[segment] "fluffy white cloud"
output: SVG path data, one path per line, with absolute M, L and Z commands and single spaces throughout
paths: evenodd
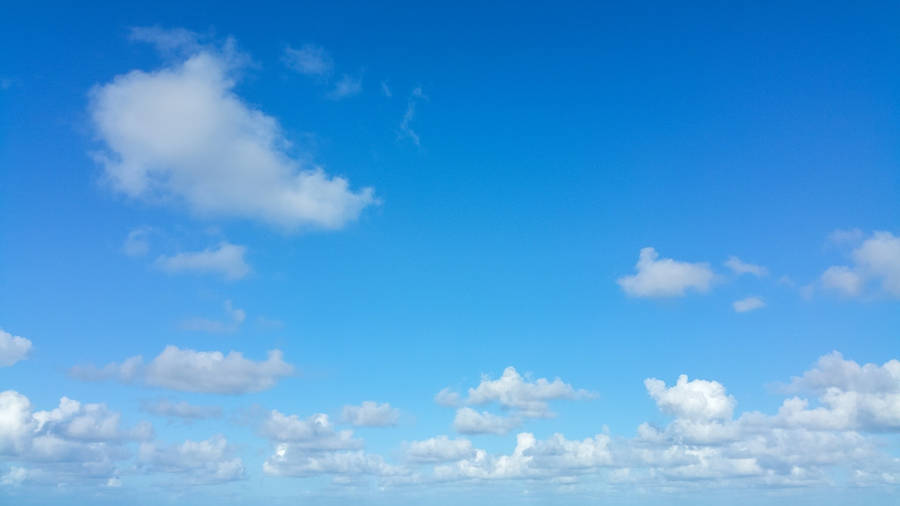
M 660 259 L 655 249 L 651 247 L 641 248 L 636 268 L 637 273 L 633 275 L 620 277 L 617 282 L 627 295 L 638 297 L 666 297 L 683 296 L 689 289 L 704 292 L 708 291 L 714 279 L 714 274 L 707 263 L 694 263 L 682 262 L 667 258 Z
M 29 352 L 32 346 L 31 340 L 18 336 L 14 336 L 0 328 L 0 367 L 6 367 L 11 366 L 25 358 Z
M 878 282 L 882 291 L 891 296 L 900 297 L 900 238 L 887 231 L 876 231 L 853 250 L 851 256 L 854 264 L 852 267 L 846 266 L 831 266 L 822 275 L 821 279 L 824 286 L 837 290 L 846 295 L 853 296 L 860 295 L 867 281 L 874 280 Z
M 387 403 L 379 404 L 372 401 L 365 401 L 359 406 L 354 406 L 350 405 L 344 406 L 342 413 L 342 421 L 356 426 L 373 427 L 383 427 L 396 425 L 400 415 L 399 410 L 393 408 Z
M 727 419 L 731 417 L 736 402 L 732 396 L 727 395 L 724 386 L 717 382 L 696 379 L 689 381 L 686 375 L 680 375 L 675 384 L 667 389 L 664 381 L 653 378 L 646 379 L 644 383 L 649 394 L 656 402 L 661 411 L 682 418 L 693 420 Z
M 233 457 L 226 439 L 221 434 L 206 440 L 198 441 L 187 440 L 179 445 L 166 446 L 155 443 L 145 443 L 141 445 L 138 454 L 138 463 L 145 471 L 170 473 L 182 476 L 190 484 L 211 484 L 238 480 L 244 478 L 245 472 L 242 460 L 238 457 Z
M 260 429 L 261 434 L 274 441 L 289 443 L 293 446 L 307 450 L 334 450 L 357 449 L 362 446 L 362 441 L 353 437 L 353 432 L 349 430 L 336 430 L 326 414 L 315 414 L 303 420 L 296 415 L 285 415 L 276 410 L 273 410 L 263 422 Z
M 134 70 L 92 89 L 89 113 L 98 138 L 106 147 L 96 155 L 112 188 L 131 197 L 153 201 L 182 203 L 199 216 L 220 216 L 256 219 L 288 229 L 306 226 L 336 229 L 357 218 L 364 208 L 376 202 L 372 188 L 352 192 L 346 179 L 327 175 L 322 168 L 309 165 L 293 154 L 277 120 L 242 100 L 234 91 L 244 59 L 228 44 L 221 50 L 196 45 L 188 38 L 158 30 L 138 38 L 178 48 L 181 55 L 170 64 L 151 72 Z
M 239 394 L 262 391 L 273 387 L 278 380 L 293 373 L 293 367 L 284 361 L 279 350 L 269 351 L 266 361 L 255 361 L 245 358 L 241 352 L 230 351 L 227 355 L 217 351 L 197 351 L 169 345 L 149 363 L 145 365 L 141 356 L 131 357 L 120 364 L 112 363 L 101 369 L 90 366 L 74 366 L 69 372 L 76 378 L 91 381 L 111 379 L 127 382 L 137 381 L 148 385 L 182 391 L 227 394 Z
M 735 311 L 740 313 L 747 312 L 762 308 L 766 306 L 765 302 L 761 297 L 751 296 L 733 302 L 732 306 Z
M 237 330 L 247 317 L 245 311 L 239 308 L 235 308 L 230 300 L 226 300 L 224 304 L 225 313 L 227 317 L 227 321 L 213 320 L 199 317 L 191 318 L 181 322 L 180 327 L 185 330 L 206 332 L 213 333 L 222 333 L 233 332 Z
M 748 274 L 758 277 L 766 276 L 768 274 L 768 270 L 762 266 L 744 262 L 735 256 L 730 256 L 723 264 L 734 272 L 734 273 L 739 275 Z
M 306 44 L 298 49 L 286 47 L 283 59 L 286 65 L 290 68 L 304 75 L 317 76 L 327 76 L 332 72 L 334 65 L 333 59 L 330 55 L 323 47 L 311 44 Z
M 426 440 L 409 442 L 406 446 L 405 455 L 409 461 L 417 463 L 434 463 L 460 460 L 469 458 L 473 456 L 475 451 L 470 440 L 464 438 L 452 439 L 445 435 L 441 435 Z
M 156 267 L 170 274 L 190 273 L 203 274 L 213 274 L 222 275 L 225 279 L 234 280 L 243 278 L 251 272 L 250 267 L 245 260 L 246 247 L 224 242 L 215 247 L 195 252 L 184 252 L 169 256 L 164 255 L 157 258 L 155 262 Z
M 503 372 L 500 378 L 493 380 L 487 375 L 483 375 L 480 383 L 476 388 L 469 388 L 467 402 L 473 404 L 499 403 L 502 407 L 514 410 L 517 415 L 529 418 L 552 418 L 553 414 L 549 409 L 547 401 L 562 399 L 574 399 L 590 397 L 590 393 L 583 390 L 576 390 L 570 385 L 563 382 L 559 377 L 550 382 L 545 378 L 540 378 L 533 381 L 528 381 L 519 374 L 514 367 L 507 367 Z
M 197 420 L 213 418 L 217 418 L 222 416 L 222 409 L 217 406 L 203 406 L 193 405 L 183 401 L 177 402 L 173 402 L 167 399 L 157 399 L 159 400 L 141 402 L 142 411 L 161 416 L 179 418 L 186 420 Z
M 468 407 L 464 407 L 457 410 L 453 424 L 455 430 L 460 433 L 467 434 L 505 434 L 521 424 L 521 420 L 517 418 L 506 417 L 493 414 L 485 411 L 479 412 Z

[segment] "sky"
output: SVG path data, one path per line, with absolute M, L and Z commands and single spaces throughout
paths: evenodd
M 0 29 L 0 209 L 0 505 L 243 504 L 778 505 L 896 504 L 900 478 L 900 8 L 892 2 L 649 3 L 296 3 L 289 6 L 263 1 L 241 6 L 218 2 L 75 5 L 33 2 L 5 6 Z

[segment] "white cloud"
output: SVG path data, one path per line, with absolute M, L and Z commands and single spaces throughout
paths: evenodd
M 285 362 L 279 349 L 270 351 L 266 361 L 255 361 L 245 358 L 241 352 L 230 351 L 227 355 L 217 351 L 197 351 L 169 345 L 148 364 L 144 365 L 142 356 L 131 357 L 120 364 L 112 363 L 101 369 L 90 366 L 77 366 L 70 369 L 70 374 L 79 379 L 91 381 L 113 379 L 125 382 L 141 382 L 147 385 L 182 391 L 227 394 L 241 394 L 261 391 L 273 387 L 278 380 L 293 373 L 293 367 Z
M 870 280 L 878 281 L 882 292 L 891 296 L 900 297 L 900 238 L 887 231 L 876 231 L 852 251 L 853 266 L 831 266 L 821 276 L 823 285 L 849 296 L 856 296 L 862 293 L 865 283 Z
M 225 300 L 224 307 L 227 317 L 227 321 L 214 320 L 203 318 L 191 318 L 181 322 L 180 327 L 185 330 L 206 332 L 213 333 L 222 333 L 233 332 L 237 330 L 246 318 L 246 314 L 244 310 L 234 307 L 230 300 Z
M 292 69 L 302 74 L 312 76 L 327 76 L 332 72 L 334 65 L 333 59 L 330 55 L 323 47 L 311 44 L 307 44 L 298 49 L 287 47 L 284 54 L 284 62 Z
M 475 451 L 470 440 L 464 438 L 452 439 L 445 435 L 441 435 L 421 441 L 414 441 L 407 444 L 404 452 L 407 460 L 417 463 L 435 463 L 460 460 L 469 458 L 473 456 Z
M 857 228 L 851 229 L 838 229 L 833 231 L 829 234 L 827 239 L 829 243 L 840 245 L 843 244 L 855 244 L 860 242 L 864 236 L 864 232 Z
M 344 74 L 335 84 L 333 89 L 329 92 L 328 97 L 333 100 L 338 100 L 359 94 L 362 90 L 362 79 L 358 77 L 352 77 L 346 74 Z
M 485 411 L 479 412 L 468 407 L 464 407 L 457 410 L 453 424 L 455 430 L 460 433 L 465 434 L 505 434 L 522 423 L 519 419 L 495 415 Z
M 507 367 L 503 372 L 500 378 L 492 381 L 488 375 L 482 376 L 481 382 L 477 387 L 469 389 L 467 402 L 473 404 L 499 403 L 502 407 L 514 410 L 517 415 L 529 418 L 546 418 L 554 416 L 549 409 L 547 401 L 551 400 L 588 398 L 591 394 L 583 390 L 576 390 L 570 385 L 563 382 L 559 377 L 550 382 L 545 378 L 540 378 L 531 382 L 527 381 L 518 373 L 514 367 Z
M 233 456 L 226 439 L 221 434 L 206 440 L 198 441 L 187 440 L 179 445 L 166 446 L 155 443 L 145 443 L 141 445 L 138 454 L 138 462 L 145 471 L 170 473 L 183 476 L 189 484 L 214 484 L 242 479 L 245 475 L 242 459 Z
M 666 388 L 665 382 L 654 378 L 647 378 L 644 383 L 649 394 L 655 400 L 661 411 L 682 418 L 693 420 L 727 419 L 731 417 L 735 402 L 734 398 L 726 393 L 725 387 L 716 381 L 696 380 L 688 381 L 687 375 L 681 375 L 672 387 Z
M 692 289 L 702 293 L 708 291 L 715 276 L 707 263 L 692 263 L 682 262 L 667 258 L 658 259 L 658 254 L 653 247 L 641 248 L 639 259 L 636 265 L 637 274 L 619 278 L 617 282 L 627 295 L 638 297 L 666 297 L 683 296 L 687 291 Z
M 400 415 L 399 410 L 393 408 L 387 403 L 379 404 L 372 401 L 365 401 L 359 406 L 354 406 L 350 405 L 344 406 L 342 413 L 342 421 L 356 426 L 367 427 L 383 427 L 396 425 Z
M 762 308 L 766 306 L 765 302 L 761 297 L 751 296 L 733 302 L 732 306 L 735 311 L 740 313 L 747 312 Z
M 137 257 L 146 255 L 149 251 L 149 237 L 150 229 L 147 227 L 142 227 L 131 230 L 124 241 L 123 248 L 124 253 L 131 257 Z
M 821 278 L 823 285 L 827 288 L 838 291 L 847 296 L 855 296 L 860 294 L 863 281 L 859 274 L 847 267 L 843 266 L 831 266 L 822 274 Z
M 181 47 L 186 55 L 155 71 L 134 70 L 92 90 L 89 111 L 93 126 L 105 149 L 95 155 L 113 189 L 133 198 L 183 204 L 196 214 L 205 217 L 221 216 L 254 219 L 288 229 L 307 226 L 337 229 L 356 219 L 364 208 L 377 202 L 371 188 L 351 192 L 347 179 L 328 176 L 321 167 L 308 165 L 295 155 L 277 120 L 242 100 L 234 91 L 243 60 L 228 43 L 223 49 Z M 169 44 L 163 31 L 148 37 L 160 44 Z M 181 41 L 171 42 L 184 47 Z
M 225 242 L 221 242 L 216 249 L 209 248 L 203 251 L 178 253 L 172 256 L 159 256 L 154 264 L 160 269 L 170 274 L 190 273 L 205 274 L 216 274 L 221 275 L 228 280 L 235 280 L 243 278 L 251 272 L 250 266 L 246 262 L 244 258 L 246 251 L 246 247 Z
M 177 402 L 173 402 L 167 399 L 158 399 L 156 400 L 142 402 L 141 407 L 145 412 L 161 416 L 178 418 L 186 420 L 199 420 L 204 419 L 217 418 L 222 416 L 222 409 L 217 406 L 203 406 L 193 405 L 183 401 Z
M 450 407 L 457 407 L 461 404 L 462 400 L 459 394 L 447 387 L 437 393 L 434 398 L 435 402 L 440 405 Z
M 411 124 L 415 116 L 417 104 L 421 99 L 427 99 L 423 92 L 421 87 L 416 87 L 412 92 L 407 103 L 407 108 L 402 119 L 400 126 L 400 133 L 399 138 L 409 138 L 416 146 L 420 146 L 420 138 L 417 132 L 412 129 Z
M 26 358 L 32 346 L 31 340 L 18 336 L 14 336 L 0 328 L 0 367 L 9 367 Z
M 353 432 L 349 430 L 336 430 L 326 414 L 315 414 L 303 420 L 296 415 L 285 415 L 276 410 L 272 410 L 262 424 L 260 430 L 261 434 L 274 441 L 289 443 L 293 446 L 307 450 L 338 450 L 359 449 L 363 442 L 353 437 Z
M 748 274 L 758 277 L 762 277 L 767 275 L 768 271 L 765 267 L 744 262 L 735 256 L 730 256 L 723 264 L 735 273 L 739 275 Z
M 15 466 L 11 466 L 8 472 L 0 477 L 0 485 L 9 486 L 17 486 L 22 484 L 27 479 L 29 474 L 28 470 L 22 467 Z

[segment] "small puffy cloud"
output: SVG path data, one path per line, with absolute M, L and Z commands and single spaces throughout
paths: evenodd
M 675 385 L 667 388 L 664 381 L 654 378 L 647 378 L 644 383 L 649 394 L 656 402 L 661 411 L 682 418 L 693 420 L 731 419 L 735 403 L 734 397 L 726 394 L 725 387 L 716 381 L 696 380 L 688 381 L 687 375 L 680 375 Z
M 831 266 L 821 275 L 821 281 L 826 288 L 834 290 L 846 296 L 855 296 L 860 294 L 862 287 L 863 281 L 860 275 L 846 266 Z
M 298 49 L 287 47 L 284 54 L 283 60 L 288 67 L 297 72 L 305 75 L 321 77 L 331 74 L 334 64 L 332 57 L 323 47 L 311 44 L 306 44 Z
M 895 297 L 900 297 L 900 238 L 887 231 L 877 231 L 861 242 L 852 252 L 853 266 L 831 266 L 821 275 L 821 281 L 825 287 L 836 290 L 847 296 L 856 296 L 861 294 L 866 283 L 870 281 L 877 281 L 883 293 Z
M 530 418 L 551 418 L 553 414 L 549 409 L 547 402 L 551 400 L 566 399 L 576 399 L 590 397 L 590 393 L 583 390 L 576 390 L 570 385 L 563 382 L 559 377 L 550 382 L 545 378 L 540 378 L 533 381 L 528 381 L 519 374 L 514 367 L 507 367 L 503 372 L 500 378 L 493 380 L 485 374 L 477 387 L 469 389 L 467 402 L 473 404 L 499 403 L 502 407 L 514 410 L 520 416 Z
M 462 460 L 474 456 L 475 451 L 470 440 L 464 438 L 452 439 L 445 435 L 442 435 L 425 440 L 407 443 L 405 450 L 405 455 L 408 461 L 419 463 L 435 463 Z
M 734 272 L 734 273 L 739 275 L 748 274 L 758 277 L 766 276 L 768 274 L 768 270 L 762 266 L 744 262 L 735 256 L 730 256 L 723 264 Z
M 261 391 L 273 387 L 278 380 L 293 373 L 293 367 L 284 361 L 282 353 L 278 350 L 269 351 L 267 360 L 255 361 L 244 357 L 242 353 L 231 351 L 227 354 L 217 351 L 197 351 L 169 345 L 149 363 L 145 365 L 141 356 L 132 357 L 120 363 L 111 363 L 101 369 L 91 366 L 75 366 L 70 371 L 71 376 L 88 381 L 113 379 L 125 382 L 138 382 L 148 385 L 181 391 L 226 394 L 241 394 Z
M 233 332 L 237 330 L 247 317 L 245 311 L 239 308 L 235 308 L 230 300 L 225 300 L 224 307 L 227 317 L 227 321 L 213 320 L 202 318 L 191 318 L 180 323 L 180 327 L 185 330 L 206 332 L 213 333 L 222 333 Z
M 462 400 L 459 394 L 447 387 L 437 393 L 434 398 L 435 402 L 440 405 L 450 407 L 457 407 L 461 404 Z
M 155 400 L 141 402 L 141 409 L 145 412 L 156 415 L 175 418 L 179 418 L 185 420 L 198 420 L 214 418 L 218 418 L 222 416 L 222 409 L 217 406 L 200 406 L 190 404 L 184 401 L 176 402 L 166 399 L 159 399 Z
M 0 367 L 9 367 L 26 358 L 32 346 L 31 340 L 18 336 L 14 336 L 0 328 Z
M 219 434 L 207 440 L 197 441 L 187 440 L 177 445 L 167 446 L 154 443 L 145 443 L 140 446 L 138 454 L 138 462 L 142 469 L 149 472 L 169 473 L 182 476 L 187 483 L 198 485 L 220 483 L 238 480 L 246 477 L 242 460 L 238 457 L 234 457 L 226 439 Z
M 740 313 L 747 312 L 762 308 L 766 306 L 765 302 L 761 297 L 751 296 L 733 302 L 732 306 L 735 311 Z
M 326 414 L 315 414 L 305 418 L 301 418 L 296 415 L 286 415 L 276 410 L 272 410 L 263 422 L 260 429 L 262 435 L 274 441 L 286 443 L 308 450 L 339 450 L 356 449 L 361 447 L 362 442 L 353 437 L 353 432 L 349 430 L 336 430 Z
M 215 274 L 223 276 L 226 280 L 235 280 L 243 278 L 249 274 L 251 270 L 245 259 L 246 247 L 224 242 L 213 248 L 209 248 L 202 251 L 181 253 L 171 256 L 159 256 L 155 263 L 156 267 L 170 274 L 190 273 L 201 274 Z
M 132 198 L 186 206 L 194 214 L 204 217 L 235 217 L 262 221 L 289 230 L 305 227 L 338 229 L 357 218 L 364 208 L 376 203 L 373 190 L 369 187 L 354 192 L 345 178 L 329 176 L 321 167 L 312 165 L 295 155 L 277 120 L 243 100 L 234 90 L 246 59 L 237 54 L 231 42 L 220 49 L 192 44 L 183 32 L 133 32 L 133 38 L 151 41 L 161 47 L 178 47 L 177 53 L 169 63 L 154 71 L 134 70 L 93 88 L 88 111 L 94 130 L 104 149 L 94 154 L 111 188 Z
M 515 418 L 500 416 L 485 411 L 479 412 L 468 407 L 464 407 L 457 410 L 453 423 L 454 429 L 458 432 L 464 434 L 505 434 L 522 423 L 520 420 Z
M 359 94 L 362 90 L 362 79 L 358 77 L 354 77 L 344 74 L 334 85 L 333 89 L 326 95 L 333 100 L 338 100 Z
M 633 275 L 620 277 L 617 282 L 627 295 L 637 297 L 670 297 L 683 296 L 689 290 L 704 292 L 708 291 L 714 279 L 714 274 L 707 263 L 694 263 L 682 262 L 667 258 L 660 259 L 655 249 L 651 247 L 641 249 L 636 268 L 637 273 Z
M 359 406 L 348 405 L 343 407 L 342 416 L 341 418 L 343 422 L 362 427 L 383 427 L 396 425 L 400 415 L 399 410 L 393 408 L 387 403 L 379 404 L 372 401 L 365 401 Z

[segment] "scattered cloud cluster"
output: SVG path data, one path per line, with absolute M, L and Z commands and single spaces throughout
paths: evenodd
M 9 367 L 26 358 L 32 346 L 31 340 L 18 336 L 14 336 L 0 328 L 0 367 Z
M 321 167 L 311 166 L 292 154 L 291 147 L 276 119 L 246 102 L 233 91 L 246 60 L 228 43 L 221 49 L 196 44 L 196 38 L 177 33 L 152 29 L 134 32 L 134 38 L 155 43 L 158 47 L 171 49 L 177 56 L 162 68 L 149 72 L 134 70 L 92 89 L 89 112 L 94 129 L 104 148 L 94 155 L 112 188 L 130 197 L 156 202 L 178 202 L 197 215 L 235 217 L 258 220 L 291 230 L 301 227 L 340 228 L 357 218 L 363 209 L 376 202 L 372 188 L 352 191 L 346 178 L 328 176 Z
M 218 435 L 206 440 L 198 441 L 188 440 L 176 445 L 167 445 L 151 442 L 141 444 L 138 452 L 137 463 L 143 471 L 154 473 L 168 473 L 182 476 L 187 483 L 194 485 L 213 484 L 238 480 L 245 478 L 245 471 L 242 459 L 233 455 L 234 451 L 223 436 Z
M 132 357 L 120 363 L 111 363 L 101 368 L 90 366 L 76 366 L 69 371 L 72 376 L 81 380 L 93 381 L 111 379 L 129 383 L 133 382 L 180 391 L 225 394 L 242 394 L 261 391 L 273 387 L 280 378 L 293 374 L 294 367 L 284 361 L 279 350 L 269 351 L 266 361 L 255 361 L 244 357 L 242 353 L 233 351 L 227 354 L 217 351 L 198 351 L 168 346 L 150 362 L 145 365 L 141 356 Z

